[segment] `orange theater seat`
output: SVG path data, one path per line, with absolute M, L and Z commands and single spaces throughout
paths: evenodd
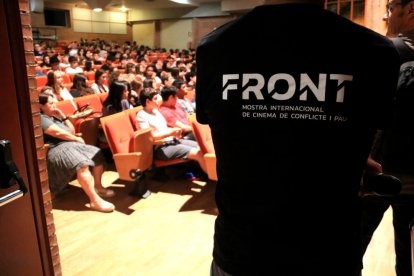
M 62 77 L 63 84 L 67 84 L 72 83 L 71 79 L 70 74 L 63 74 L 61 75 Z
M 201 124 L 194 119 L 190 121 L 193 129 L 194 135 L 199 145 L 201 151 L 204 157 L 206 163 L 208 179 L 217 181 L 216 158 L 215 151 L 211 134 L 211 130 L 209 126 Z
M 80 97 L 74 98 L 74 101 L 78 108 L 79 109 L 85 108 L 86 106 L 89 108 L 93 109 L 93 112 L 92 117 L 98 117 L 102 116 L 102 103 L 100 98 L 100 94 L 90 94 L 92 95 L 88 95 Z
M 138 106 L 131 109 L 126 110 L 123 112 L 127 113 L 134 131 L 138 130 L 138 128 L 136 122 L 136 116 L 139 111 L 142 110 L 143 107 L 142 106 Z
M 65 115 L 68 116 L 75 128 L 75 133 L 81 133 L 84 140 L 86 144 L 96 145 L 98 141 L 99 131 L 99 118 L 90 117 L 82 118 L 78 118 L 74 115 L 78 109 L 75 105 L 71 100 L 63 100 L 65 101 L 60 101 L 56 103 L 56 107 L 62 110 Z
M 108 96 L 108 92 L 103 93 L 99 94 L 101 103 L 103 104 L 106 99 Z
M 88 80 L 93 81 L 94 83 L 95 79 L 95 72 L 93 71 L 88 71 L 84 72 L 84 73 Z
M 37 87 L 44 87 L 46 85 L 47 81 L 47 76 L 37 76 L 36 79 L 36 83 Z

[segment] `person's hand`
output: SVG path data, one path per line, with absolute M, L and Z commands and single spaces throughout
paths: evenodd
M 75 141 L 80 143 L 85 144 L 85 142 L 83 138 L 79 136 L 76 136 L 76 140 Z
M 370 155 L 367 160 L 366 173 L 371 174 L 376 174 L 381 173 L 383 172 L 382 167 L 382 165 L 374 160 Z
M 171 129 L 171 136 L 175 137 L 176 138 L 181 138 L 182 132 L 183 131 L 179 128 L 175 128 L 177 127 Z
M 58 108 L 55 108 L 53 111 L 53 115 L 58 117 L 59 118 L 63 119 L 67 117 L 66 116 L 63 112 L 63 111 Z

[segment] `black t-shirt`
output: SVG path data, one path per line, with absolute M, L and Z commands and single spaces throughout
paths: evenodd
M 360 180 L 376 129 L 384 127 L 391 113 L 392 93 L 395 89 L 398 76 L 398 56 L 391 42 L 383 36 L 317 6 L 304 4 L 288 4 L 258 7 L 240 18 L 221 27 L 204 37 L 197 50 L 197 118 L 199 122 L 210 125 L 216 153 L 218 178 L 216 200 L 219 211 L 215 227 L 214 259 L 226 272 L 236 275 L 263 275 L 256 272 L 271 273 L 266 275 L 343 275 L 353 275 L 349 271 L 358 269 L 360 264 L 359 239 L 359 216 L 358 193 Z M 328 270 L 335 267 L 342 271 Z

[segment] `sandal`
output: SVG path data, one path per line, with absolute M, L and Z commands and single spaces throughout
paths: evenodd
M 114 211 L 115 207 L 113 204 L 104 200 L 98 200 L 94 202 L 91 202 L 90 204 L 90 208 L 97 211 L 108 213 Z
M 100 190 L 96 189 L 95 190 L 100 197 L 107 198 L 114 197 L 115 195 L 115 194 L 114 190 L 110 189 L 104 189 Z

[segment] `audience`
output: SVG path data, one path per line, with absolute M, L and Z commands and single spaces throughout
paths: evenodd
M 161 98 L 158 91 L 152 88 L 145 88 L 140 95 L 140 99 L 143 109 L 138 112 L 136 117 L 137 121 L 137 127 L 141 129 L 151 127 L 154 140 L 156 144 L 154 148 L 154 158 L 159 160 L 188 159 L 197 161 L 203 171 L 206 172 L 206 167 L 204 158 L 196 141 L 182 139 L 182 131 L 180 128 L 172 127 L 168 127 L 167 122 L 158 109 L 161 102 Z

